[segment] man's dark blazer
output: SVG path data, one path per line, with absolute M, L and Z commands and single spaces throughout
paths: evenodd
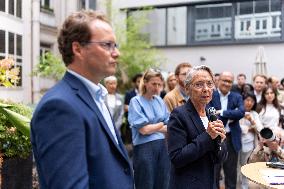
M 187 103 L 174 109 L 171 114 L 168 124 L 168 147 L 170 159 L 172 164 L 171 168 L 170 189 L 199 189 L 203 188 L 210 189 L 215 189 L 216 187 L 215 183 L 216 167 L 221 161 L 225 160 L 227 152 L 224 143 L 221 143 L 222 149 L 223 150 L 219 151 L 218 145 L 210 136 L 206 131 L 200 118 L 192 103 L 189 98 Z
M 96 104 L 84 84 L 77 78 L 73 75 L 67 72 L 62 80 L 57 85 L 47 92 L 38 105 L 34 113 L 31 124 L 31 137 L 34 155 L 37 165 L 41 189 L 67 189 L 72 188 L 85 189 L 89 188 L 92 189 L 96 188 L 103 189 L 132 189 L 134 186 L 132 169 L 128 159 L 127 153 L 118 134 L 118 144 L 117 144 Z
M 240 94 L 231 91 L 229 95 L 228 96 L 228 101 L 227 110 L 223 111 L 223 116 L 219 116 L 220 119 L 223 123 L 225 127 L 229 119 L 230 120 L 232 121 L 229 123 L 229 128 L 230 128 L 233 146 L 236 152 L 238 152 L 241 148 L 241 129 L 239 124 L 239 120 L 243 117 L 245 112 L 244 107 L 242 96 Z M 213 93 L 212 99 L 210 103 L 209 102 L 208 107 L 213 107 L 217 110 L 221 110 L 220 94 L 219 93 L 216 89 Z

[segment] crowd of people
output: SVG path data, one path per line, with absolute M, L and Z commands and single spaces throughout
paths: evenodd
M 268 78 L 264 75 L 259 74 L 254 76 L 252 83 L 247 82 L 245 74 L 238 74 L 234 85 L 234 73 L 227 71 L 214 74 L 208 66 L 194 66 L 186 62 L 180 63 L 172 73 L 165 79 L 160 71 L 155 69 L 150 69 L 138 74 L 132 79 L 134 88 L 122 95 L 117 92 L 117 79 L 115 75 L 117 60 L 120 54 L 116 44 L 116 39 L 111 26 L 104 16 L 96 11 L 87 11 L 83 10 L 75 13 L 68 17 L 63 25 L 58 38 L 59 48 L 67 69 L 65 76 L 57 85 L 47 92 L 38 105 L 32 119 L 31 126 L 31 134 L 33 151 L 37 166 L 41 189 L 62 188 L 141 189 L 187 189 L 204 188 L 213 189 L 220 188 L 220 177 L 225 178 L 225 189 L 248 188 L 248 181 L 241 175 L 239 168 L 249 162 L 262 161 L 284 161 L 284 132 L 283 128 L 284 82 L 273 76 Z M 121 128 L 123 124 L 123 116 L 125 116 L 124 126 L 131 130 L 131 142 L 133 146 L 132 162 L 123 143 L 128 140 Z M 264 128 L 270 128 L 276 136 L 273 140 L 268 140 L 260 135 Z

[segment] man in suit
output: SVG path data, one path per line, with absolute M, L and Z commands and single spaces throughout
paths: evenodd
M 226 131 L 226 144 L 228 152 L 228 157 L 226 161 L 224 161 L 223 166 L 225 178 L 225 189 L 235 189 L 236 187 L 237 175 L 237 171 L 238 153 L 241 148 L 241 129 L 239 124 L 239 120 L 244 116 L 244 107 L 242 98 L 240 94 L 234 92 L 230 92 L 234 79 L 234 75 L 230 72 L 224 72 L 220 74 L 218 88 L 213 93 L 212 101 L 211 101 L 208 106 L 215 107 L 225 127 Z M 220 175 L 220 171 L 216 171 L 219 173 Z M 218 186 L 219 179 L 217 183 Z
M 114 121 L 116 127 L 120 135 L 120 128 L 121 128 L 124 111 L 123 99 L 122 95 L 117 92 L 117 78 L 114 76 L 109 76 L 104 79 L 104 83 L 106 88 L 108 92 L 105 99 L 105 103 Z
M 116 70 L 117 60 L 120 54 L 117 48 L 115 36 L 111 27 L 104 15 L 99 12 L 88 10 L 84 10 L 71 14 L 65 21 L 59 34 L 58 40 L 60 52 L 68 71 L 59 83 L 46 93 L 38 105 L 34 113 L 31 124 L 31 137 L 34 155 L 36 161 L 39 177 L 41 189 L 93 188 L 108 189 L 133 189 L 133 176 L 127 153 L 119 136 L 109 113 L 104 103 L 104 97 L 108 91 L 99 83 L 103 78 L 114 74 Z

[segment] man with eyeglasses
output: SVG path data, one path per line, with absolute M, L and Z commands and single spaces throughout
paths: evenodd
M 185 63 L 181 63 L 176 67 L 175 72 L 175 76 L 177 80 L 177 84 L 175 88 L 172 91 L 168 92 L 164 98 L 165 104 L 167 105 L 169 112 L 172 112 L 173 109 L 184 104 L 188 99 L 188 97 L 185 91 L 185 86 L 184 82 L 186 77 L 187 72 L 192 68 L 192 65 L 188 63 L 184 62 Z
M 225 127 L 226 133 L 226 144 L 228 152 L 228 156 L 227 160 L 223 162 L 223 167 L 225 179 L 225 189 L 236 189 L 237 177 L 237 173 L 238 153 L 241 148 L 241 130 L 239 120 L 243 117 L 245 112 L 242 97 L 240 94 L 231 91 L 232 85 L 233 85 L 234 77 L 232 73 L 225 71 L 220 74 L 219 82 L 217 88 L 218 89 L 213 92 L 213 96 L 211 102 L 209 103 L 209 107 L 214 107 L 217 111 L 219 118 L 223 123 Z M 216 181 L 219 189 L 219 180 L 220 176 L 216 176 L 217 180 Z M 220 171 L 221 167 L 217 170 L 217 174 L 220 175 Z
M 34 155 L 38 170 L 41 189 L 62 188 L 73 188 L 128 189 L 134 189 L 132 169 L 127 154 L 121 139 L 116 129 L 112 118 L 104 102 L 107 91 L 99 82 L 106 77 L 115 74 L 117 63 L 117 59 L 120 54 L 116 44 L 116 39 L 111 26 L 102 13 L 95 11 L 87 10 L 83 10 L 72 14 L 65 20 L 59 33 L 58 42 L 59 49 L 67 69 L 64 77 L 59 83 L 46 93 L 39 103 L 36 109 L 31 122 L 31 137 Z

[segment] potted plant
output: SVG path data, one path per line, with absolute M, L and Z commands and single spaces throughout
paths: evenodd
M 32 110 L 27 106 L 23 104 L 5 100 L 0 100 L 0 156 L 1 162 L 0 166 L 1 170 L 1 188 L 7 188 L 11 189 L 18 188 L 32 188 L 32 158 L 30 138 L 30 127 L 29 125 L 32 114 Z M 19 75 L 19 69 L 14 66 L 13 60 L 9 59 L 0 60 L 0 86 L 10 87 L 14 86 L 19 80 L 18 73 Z

